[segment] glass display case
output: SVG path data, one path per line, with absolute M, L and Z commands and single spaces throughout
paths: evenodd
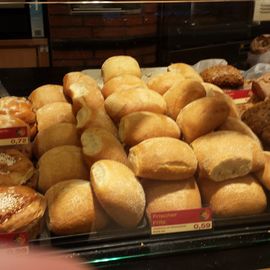
M 11 216 L 0 216 L 0 236 L 6 233 L 29 232 L 29 250 L 39 247 L 48 249 L 54 255 L 81 258 L 98 268 L 113 269 L 173 269 L 189 265 L 194 268 L 207 266 L 220 268 L 226 266 L 236 268 L 245 261 L 246 268 L 269 267 L 270 261 L 267 257 L 270 238 L 269 234 L 270 224 L 268 172 L 267 139 L 262 134 L 268 125 L 265 121 L 259 133 L 251 123 L 240 121 L 245 111 L 261 102 L 267 102 L 269 85 L 262 89 L 263 99 L 253 82 L 270 71 L 270 40 L 268 36 L 270 29 L 270 2 L 256 0 L 138 1 L 22 1 L 0 1 L 0 197 L 6 185 L 15 186 L 2 171 L 7 161 L 3 156 L 12 155 L 11 150 L 26 153 L 28 161 L 32 162 L 32 176 L 16 184 L 27 185 L 44 200 L 43 214 L 35 224 L 40 230 L 31 238 L 28 223 L 21 228 L 7 229 L 4 224 Z M 12 138 L 3 134 L 17 127 L 7 125 L 3 117 L 19 115 L 24 108 L 2 102 L 8 96 L 24 97 L 33 115 L 27 130 L 27 136 L 16 133 Z M 203 71 L 216 65 L 223 66 L 230 65 L 236 70 L 224 80 L 228 83 L 237 71 L 243 82 L 236 87 L 228 84 L 224 87 L 208 80 Z M 233 132 L 239 134 L 227 139 L 217 138 L 221 145 L 205 147 L 205 159 L 198 154 L 195 141 L 212 133 L 217 134 Z M 149 118 L 141 131 L 139 120 L 128 136 L 136 138 L 131 142 L 123 137 L 124 122 L 128 115 L 146 111 Z M 114 93 L 129 91 L 132 87 L 138 91 L 156 92 L 153 96 L 123 97 L 122 108 L 115 114 L 109 100 Z M 135 148 L 154 137 L 177 140 L 175 147 L 159 143 L 148 149 L 146 145 L 139 155 L 147 157 L 138 165 L 134 160 Z M 194 103 L 197 99 L 210 99 L 204 109 L 196 109 L 189 115 L 191 128 L 185 127 L 183 113 L 188 103 Z M 229 116 L 250 127 L 243 135 L 239 128 L 223 127 Z M 231 185 L 232 195 L 225 195 L 213 206 L 215 198 L 225 184 Z M 151 79 L 166 73 L 176 74 L 182 78 L 174 77 L 165 82 Z M 171 119 L 153 124 L 150 119 L 151 113 Z M 118 165 L 102 164 L 104 158 L 119 162 L 119 155 L 125 156 Z M 208 191 L 199 179 L 209 178 L 214 184 Z M 264 40 L 255 44 L 263 51 L 254 53 L 254 39 L 263 35 Z M 115 56 L 131 56 L 125 60 L 118 59 L 110 66 L 109 60 Z M 168 92 L 179 86 L 181 90 L 170 99 Z M 110 84 L 114 77 L 120 77 L 124 74 L 133 78 L 125 78 Z M 179 106 L 180 102 L 185 103 L 175 114 L 169 107 Z M 158 210 L 151 210 L 152 204 L 157 201 L 162 205 Z M 69 115 L 63 115 L 62 108 L 57 111 L 60 106 L 68 106 Z M 185 71 L 176 69 L 178 63 L 185 63 Z M 112 131 L 108 136 L 97 129 L 107 130 L 108 125 Z M 189 151 L 195 156 L 194 162 L 187 158 Z M 212 90 L 208 83 L 216 84 L 219 90 Z M 216 100 L 222 95 L 218 104 L 213 106 L 211 98 Z M 120 102 L 121 96 L 115 95 L 115 103 Z M 223 258 L 231 257 L 232 266 Z M 240 133 L 243 137 L 239 142 L 235 139 Z M 53 104 L 50 109 L 42 111 L 48 104 Z M 90 119 L 100 117 L 98 124 Z M 203 125 L 195 136 L 198 125 Z M 141 171 L 135 166 L 146 166 Z M 237 99 L 228 101 L 228 95 Z M 61 124 L 56 131 L 52 127 Z M 215 77 L 220 71 L 213 70 Z M 186 86 L 182 86 L 183 81 L 188 81 Z M 22 142 L 27 137 L 29 144 Z M 207 136 L 205 145 L 211 140 Z M 248 175 L 247 182 L 241 180 Z M 184 184 L 187 179 L 194 182 Z M 255 185 L 255 191 L 248 190 Z M 176 200 L 170 206 L 169 200 Z M 101 151 L 97 155 L 90 152 Z M 213 171 L 206 166 L 214 166 Z M 186 146 L 178 145 L 179 141 Z

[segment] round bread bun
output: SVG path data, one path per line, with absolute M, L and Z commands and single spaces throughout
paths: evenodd
M 36 238 L 39 233 L 41 228 L 40 224 L 46 208 L 46 202 L 44 197 L 30 188 L 25 186 L 0 186 L 0 209 L 1 213 L 0 226 L 0 233 L 23 232 L 27 232 L 30 239 Z
M 135 76 L 139 78 L 141 78 L 142 74 L 141 73 L 140 67 L 136 59 L 130 56 L 122 55 L 118 55 L 120 56 L 114 56 L 107 59 L 102 65 L 101 70 L 104 83 L 105 83 L 111 79 L 118 76 L 127 74 Z
M 33 106 L 34 109 L 37 110 L 44 106 L 44 105 L 57 102 L 67 102 L 63 92 L 63 87 L 60 85 L 48 84 L 39 87 L 32 91 L 28 98 L 32 102 Z
M 105 99 L 110 95 L 115 92 L 117 91 L 126 90 L 132 88 L 138 88 L 136 87 L 143 88 L 147 88 L 145 82 L 136 76 L 128 74 L 124 74 L 113 78 L 106 82 L 103 87 L 102 89 L 102 93 Z
M 91 168 L 91 181 L 93 188 L 98 200 L 110 217 L 119 225 L 126 228 L 133 228 L 137 226 L 143 217 L 145 208 L 145 197 L 144 190 L 132 171 L 127 167 L 121 163 L 111 160 L 99 160 Z
M 53 148 L 58 146 L 65 145 L 73 145 L 80 146 L 80 139 L 75 125 L 70 123 L 60 123 L 53 125 L 39 132 L 35 138 L 34 142 L 33 143 L 33 151 L 36 158 L 39 159 L 44 153 Z
M 89 179 L 89 172 L 87 167 L 84 162 L 83 157 L 82 151 L 80 147 L 69 145 L 65 145 L 63 146 L 59 146 L 51 149 L 42 155 L 38 162 L 39 172 L 39 178 L 38 187 L 41 192 L 44 193 L 53 185 L 59 182 L 69 179 Z
M 66 235 L 90 232 L 94 230 L 99 230 L 105 227 L 109 220 L 108 216 L 103 210 L 94 196 L 91 186 L 89 181 L 78 179 L 70 179 L 72 180 L 63 181 L 54 185 L 48 189 L 45 195 L 48 203 L 48 208 L 47 225 L 49 230 L 55 234 L 60 235 Z
M 215 216 L 220 217 L 232 217 L 253 215 L 261 213 L 266 209 L 267 203 L 267 199 L 263 189 L 259 183 L 250 175 L 245 176 L 221 182 L 216 182 L 209 180 L 205 178 L 199 179 L 198 182 L 202 198 L 204 203 L 208 204 L 211 208 Z
M 71 123 L 75 124 L 76 120 L 73 114 L 72 107 L 70 104 L 63 102 L 54 102 L 56 103 L 52 103 L 45 105 L 36 112 L 38 128 L 39 132 L 56 124 L 65 122 L 66 123 Z
M 0 185 L 20 185 L 26 183 L 32 176 L 34 172 L 34 167 L 31 161 L 19 151 L 15 149 L 1 149 L 0 152 Z

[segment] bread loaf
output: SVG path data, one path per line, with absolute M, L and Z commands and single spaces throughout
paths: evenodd
M 166 103 L 162 96 L 154 91 L 141 88 L 134 89 L 130 89 L 122 91 L 116 92 L 109 96 L 105 101 L 105 108 L 107 112 L 112 119 L 117 122 L 124 116 L 133 112 L 142 111 L 148 111 L 163 114 L 166 112 Z
M 122 142 L 127 145 L 132 146 L 136 145 L 144 140 L 155 137 L 167 137 L 180 138 L 180 132 L 179 128 L 175 122 L 167 116 L 150 112 L 135 112 L 130 114 L 123 117 L 120 122 L 119 127 L 119 137 Z
M 154 138 L 148 139 L 131 148 L 128 157 L 130 161 L 136 176 L 152 179 L 161 180 L 181 180 L 189 178 L 193 176 L 197 168 L 197 161 L 195 156 L 192 150 L 189 145 L 184 142 L 174 138 L 164 137 Z
M 227 104 L 224 100 L 214 97 L 203 97 L 205 98 L 198 99 L 190 103 L 181 110 L 178 116 L 176 121 L 183 134 L 185 141 L 190 143 L 197 138 L 206 134 L 216 129 L 224 123 L 229 114 L 229 108 Z
M 270 190 L 270 152 L 266 151 L 264 151 L 265 164 L 264 168 L 256 172 L 255 176 L 266 189 Z
M 207 95 L 201 83 L 195 80 L 187 79 L 188 80 L 181 81 L 174 84 L 163 96 L 166 102 L 167 106 L 167 112 L 168 116 L 169 116 L 175 120 L 176 120 L 177 117 L 179 113 L 186 105 L 195 100 L 203 97 Z
M 133 228 L 137 226 L 143 217 L 145 206 L 145 197 L 144 190 L 132 171 L 124 165 L 118 162 L 110 160 L 100 160 L 91 167 L 91 181 L 93 188 L 98 200 L 110 217 L 118 224 L 123 227 L 129 228 Z

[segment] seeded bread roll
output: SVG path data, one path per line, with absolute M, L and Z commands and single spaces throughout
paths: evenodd
M 189 143 L 193 141 L 197 138 L 206 134 L 216 129 L 222 125 L 225 121 L 229 114 L 229 108 L 226 102 L 222 99 L 214 97 L 203 97 L 205 98 L 198 99 L 190 103 L 181 110 L 178 116 L 176 121 L 183 134 L 185 140 Z
M 164 137 L 154 138 L 148 139 L 131 148 L 128 157 L 136 176 L 159 180 L 181 180 L 189 178 L 193 176 L 197 168 L 197 161 L 195 155 L 189 145 L 184 142 L 174 138 Z
M 206 96 L 206 93 L 201 83 L 195 80 L 187 79 L 188 80 L 181 81 L 174 84 L 163 96 L 166 102 L 167 106 L 167 112 L 168 116 L 169 116 L 175 120 L 176 120 L 177 117 L 179 113 L 186 105 L 195 100 Z
M 167 72 L 159 74 L 155 76 L 151 77 L 147 83 L 148 88 L 157 92 L 162 95 L 168 91 L 175 83 L 185 80 L 185 79 L 179 72 L 175 72 L 171 71 L 173 72 Z
M 87 107 L 82 107 L 78 112 L 76 117 L 77 121 L 77 127 L 80 132 L 82 132 L 86 129 L 92 127 L 97 127 L 106 129 L 108 131 L 117 137 L 118 136 L 118 132 L 116 127 L 113 122 L 104 109 L 95 110 Z
M 57 183 L 69 179 L 89 179 L 89 171 L 88 167 L 84 163 L 82 151 L 80 147 L 69 145 L 65 145 L 56 147 L 48 151 L 42 155 L 38 162 L 39 172 L 39 178 L 38 187 L 41 192 L 44 193 L 52 186 Z
M 166 103 L 162 96 L 154 91 L 142 88 L 138 88 L 134 89 L 130 89 L 122 91 L 116 92 L 109 96 L 105 101 L 105 108 L 110 117 L 116 122 L 120 121 L 122 117 L 133 112 L 142 111 L 148 111 L 162 114 L 166 113 Z
M 136 59 L 130 56 L 122 55 L 118 55 L 120 56 L 114 56 L 107 59 L 102 65 L 101 70 L 104 83 L 105 83 L 111 79 L 118 76 L 127 74 L 135 76 L 139 78 L 141 78 L 142 74 L 141 73 L 140 67 Z
M 132 146 L 136 145 L 144 140 L 155 137 L 167 137 L 180 138 L 180 131 L 175 121 L 164 115 L 150 112 L 135 112 L 130 114 L 123 117 L 120 122 L 119 127 L 119 137 L 122 142 L 127 145 Z
M 157 212 L 175 211 L 179 210 L 183 210 L 202 207 L 200 193 L 194 178 L 193 177 L 182 181 L 146 181 L 148 180 L 143 181 L 143 186 L 145 191 L 146 199 L 146 213 L 149 219 L 151 218 L 151 214 Z
M 262 152 L 264 153 L 265 164 L 264 168 L 256 172 L 255 176 L 259 181 L 266 189 L 270 190 L 270 152 L 266 151 Z
M 145 196 L 144 191 L 140 183 L 136 178 L 133 172 L 127 167 L 121 163 L 111 160 L 100 160 L 91 167 L 91 181 L 93 188 L 98 200 L 110 217 L 122 227 L 133 228 L 137 226 L 143 217 L 145 206 Z
M 123 147 L 116 137 L 106 130 L 101 128 L 88 128 L 82 133 L 81 140 L 82 148 L 85 159 L 88 165 L 91 166 L 97 161 L 101 159 L 108 159 L 115 160 L 124 164 L 130 166 L 128 159 Z
M 267 199 L 262 187 L 260 185 L 252 176 L 248 175 L 245 176 L 221 182 L 216 182 L 209 180 L 205 178 L 199 179 L 198 182 L 202 198 L 204 203 L 208 204 L 211 208 L 215 216 L 222 217 L 230 217 L 245 216 L 257 214 L 262 213 L 266 209 L 267 203 Z
M 80 146 L 80 141 L 79 137 L 77 133 L 77 129 L 75 125 L 70 123 L 59 123 L 39 132 L 35 138 L 33 145 L 33 151 L 36 158 L 40 158 L 44 153 L 53 148 L 58 146 L 67 145 L 73 145 Z

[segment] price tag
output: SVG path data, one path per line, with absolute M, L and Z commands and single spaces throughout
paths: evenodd
M 193 209 L 176 211 L 161 212 L 151 213 L 151 234 L 163 234 L 181 232 L 193 231 L 202 230 L 207 230 L 212 229 L 212 212 L 210 208 L 201 208 L 197 209 Z
M 247 103 L 250 98 L 252 94 L 252 91 L 250 90 L 224 90 L 224 92 L 232 98 L 236 104 L 243 104 Z
M 27 127 L 23 126 L 25 127 L 18 127 L 4 128 L 0 128 L 0 146 L 12 145 L 27 144 L 29 143 L 29 139 L 27 135 Z
M 19 233 L 10 233 L 0 234 L 0 252 L 4 252 L 8 254 L 17 254 L 15 255 L 24 254 L 28 254 L 29 252 L 28 239 L 29 241 L 27 233 L 23 232 Z

